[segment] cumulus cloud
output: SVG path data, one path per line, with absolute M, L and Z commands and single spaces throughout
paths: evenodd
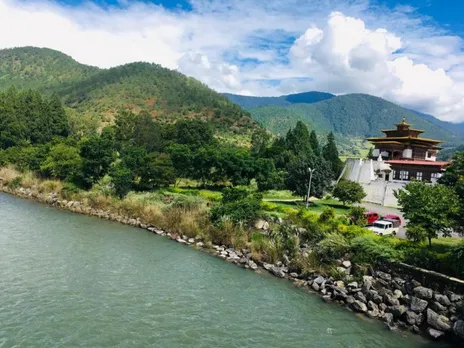
M 252 95 L 275 95 L 313 90 L 321 90 L 339 94 L 356 92 L 373 94 L 447 120 L 464 121 L 464 57 L 461 38 L 446 32 L 419 15 L 410 7 L 380 8 L 369 0 L 268 0 L 264 2 L 252 0 L 190 0 L 191 10 L 173 9 L 138 1 L 123 1 L 121 6 L 99 6 L 90 2 L 77 6 L 66 6 L 55 0 L 0 0 L 0 48 L 32 45 L 60 50 L 82 63 L 102 67 L 110 67 L 135 61 L 154 62 L 197 78 L 218 91 Z
M 442 68 L 434 68 L 422 63 L 417 63 L 406 54 L 398 52 L 405 47 L 400 37 L 382 28 L 368 29 L 362 20 L 346 16 L 339 12 L 332 12 L 329 17 L 327 23 L 323 29 L 315 27 L 309 29 L 296 40 L 290 51 L 293 66 L 302 71 L 308 71 L 313 78 L 310 86 L 337 93 L 362 92 L 384 97 L 409 107 L 431 113 L 448 120 L 463 120 L 464 91 L 457 87 L 462 83 L 461 76 L 455 74 L 456 80 Z M 451 48 L 441 43 L 436 46 L 430 45 L 431 54 L 439 56 Z M 454 39 L 451 44 L 456 46 Z

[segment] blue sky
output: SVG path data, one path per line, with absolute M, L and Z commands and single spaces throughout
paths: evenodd
M 52 48 L 70 55 L 81 63 L 107 68 L 135 61 L 154 62 L 196 78 L 218 91 L 250 95 L 279 95 L 314 90 L 324 91 L 337 94 L 356 93 L 368 93 L 449 121 L 464 121 L 464 23 L 460 17 L 464 10 L 464 0 L 196 0 L 156 0 L 150 1 L 128 0 L 0 0 L 0 32 L 10 33 L 0 36 L 0 49 L 27 45 Z

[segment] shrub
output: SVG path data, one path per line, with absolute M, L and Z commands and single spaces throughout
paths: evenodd
M 350 252 L 350 246 L 348 242 L 341 234 L 335 233 L 331 233 L 326 236 L 323 240 L 319 242 L 315 248 L 315 251 L 317 255 L 321 260 L 329 262 L 344 257 L 346 253 Z
M 343 230 L 342 234 L 349 240 L 351 240 L 358 237 L 367 236 L 371 236 L 372 232 L 365 228 L 356 225 L 352 225 L 348 226 L 343 225 L 345 227 Z
M 21 185 L 22 187 L 27 188 L 31 188 L 35 186 L 38 186 L 39 182 L 39 180 L 34 176 L 32 172 L 25 172 L 22 176 Z
M 42 193 L 50 193 L 54 192 L 59 193 L 62 191 L 63 186 L 62 182 L 61 182 L 57 180 L 43 180 L 39 185 L 39 192 Z
M 365 208 L 363 207 L 351 207 L 348 214 L 350 222 L 355 225 L 363 227 L 367 225 L 367 220 L 365 214 Z
M 261 206 L 261 200 L 262 196 L 258 194 L 248 194 L 247 190 L 239 189 L 226 189 L 221 203 L 215 206 L 211 210 L 211 221 L 217 225 L 223 217 L 229 217 L 234 224 L 243 224 L 248 226 L 252 224 L 256 219 L 258 217 Z
M 20 176 L 18 176 L 16 177 L 7 184 L 8 188 L 13 189 L 15 189 L 21 186 L 22 177 Z
M 288 224 L 284 224 L 279 226 L 277 230 L 271 232 L 271 237 L 274 243 L 279 250 L 281 254 L 288 254 L 291 258 L 296 254 L 299 248 L 299 241 L 298 236 L 294 235 L 292 226 Z
M 65 182 L 63 185 L 61 192 L 61 196 L 65 199 L 68 200 L 72 200 L 74 196 L 80 192 L 79 188 L 74 184 L 73 183 Z
M 319 217 L 319 222 L 323 222 L 321 223 L 327 222 L 335 218 L 335 212 L 334 208 L 330 207 L 326 207 Z
M 400 250 L 396 250 L 389 242 L 388 239 L 393 239 L 388 237 L 381 237 L 370 235 L 371 236 L 366 236 L 354 238 L 351 242 L 351 245 L 355 261 L 376 264 L 385 261 L 401 261 L 403 258 L 403 254 Z
M 333 196 L 341 201 L 344 205 L 359 202 L 366 196 L 366 194 L 363 188 L 359 183 L 347 180 L 340 180 L 333 190 Z
M 220 221 L 216 226 L 212 226 L 210 230 L 211 241 L 216 244 L 229 246 L 234 247 L 243 247 L 246 243 L 247 237 L 245 232 L 242 226 L 236 224 L 228 217 L 223 217 Z
M 20 173 L 11 166 L 6 167 L 0 168 L 0 179 L 4 182 L 2 183 L 7 185 L 17 177 L 20 176 Z

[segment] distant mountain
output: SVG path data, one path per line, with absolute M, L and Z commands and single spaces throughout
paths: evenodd
M 157 119 L 168 122 L 172 122 L 181 118 L 196 118 L 208 121 L 220 131 L 246 133 L 257 127 L 249 113 L 220 94 L 194 79 L 155 64 L 145 63 L 133 63 L 109 69 L 101 69 L 81 64 L 63 53 L 49 49 L 30 47 L 0 50 L 0 90 L 14 86 L 18 88 L 33 88 L 45 93 L 56 93 L 67 105 L 83 115 L 98 115 L 104 121 L 109 121 L 119 108 L 130 108 L 137 112 L 143 109 L 147 110 Z
M 456 152 L 461 151 L 459 152 L 464 151 L 464 144 L 461 145 L 456 147 L 448 148 L 442 150 L 438 152 L 437 160 L 438 159 L 444 161 L 449 161 L 453 157 Z
M 226 93 L 222 94 L 225 96 L 231 101 L 239 105 L 245 109 L 250 109 L 259 107 L 264 106 L 285 106 L 300 103 L 305 103 L 309 104 L 314 103 L 325 100 L 335 97 L 335 95 L 329 93 L 312 91 L 313 92 L 307 92 L 276 97 L 261 97 L 245 96 Z
M 464 135 L 459 131 L 454 129 L 455 125 L 441 121 L 429 115 L 424 115 L 404 108 L 380 98 L 365 94 L 352 94 L 328 97 L 324 100 L 307 103 L 299 103 L 305 98 L 300 98 L 302 94 L 277 97 L 269 100 L 274 104 L 263 105 L 267 98 L 258 98 L 261 102 L 261 106 L 251 108 L 246 105 L 252 105 L 256 101 L 255 97 L 231 97 L 227 95 L 231 101 L 240 101 L 240 105 L 250 111 L 253 118 L 275 134 L 284 134 L 300 120 L 319 132 L 326 133 L 332 131 L 340 137 L 351 138 L 381 135 L 381 129 L 390 129 L 404 117 L 417 128 L 425 131 L 424 136 L 444 140 L 448 146 L 456 145 L 462 142 Z M 277 101 L 284 101 L 283 105 L 277 105 Z M 292 100 L 297 100 L 297 102 L 288 102 Z M 309 92 L 310 95 L 318 92 Z

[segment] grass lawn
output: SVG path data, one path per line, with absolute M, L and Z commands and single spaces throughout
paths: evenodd
M 332 199 L 321 200 L 311 201 L 309 206 L 308 211 L 314 212 L 319 214 L 323 212 L 327 207 L 332 207 L 337 215 L 343 215 L 347 213 L 350 207 L 346 206 L 345 208 L 339 201 Z M 305 202 L 300 200 L 296 201 L 274 200 L 272 202 L 266 201 L 268 207 L 278 207 L 273 210 L 281 210 L 284 212 L 287 210 L 289 213 L 292 209 L 296 211 L 300 206 L 305 206 Z M 279 207 L 284 209 L 278 209 Z

